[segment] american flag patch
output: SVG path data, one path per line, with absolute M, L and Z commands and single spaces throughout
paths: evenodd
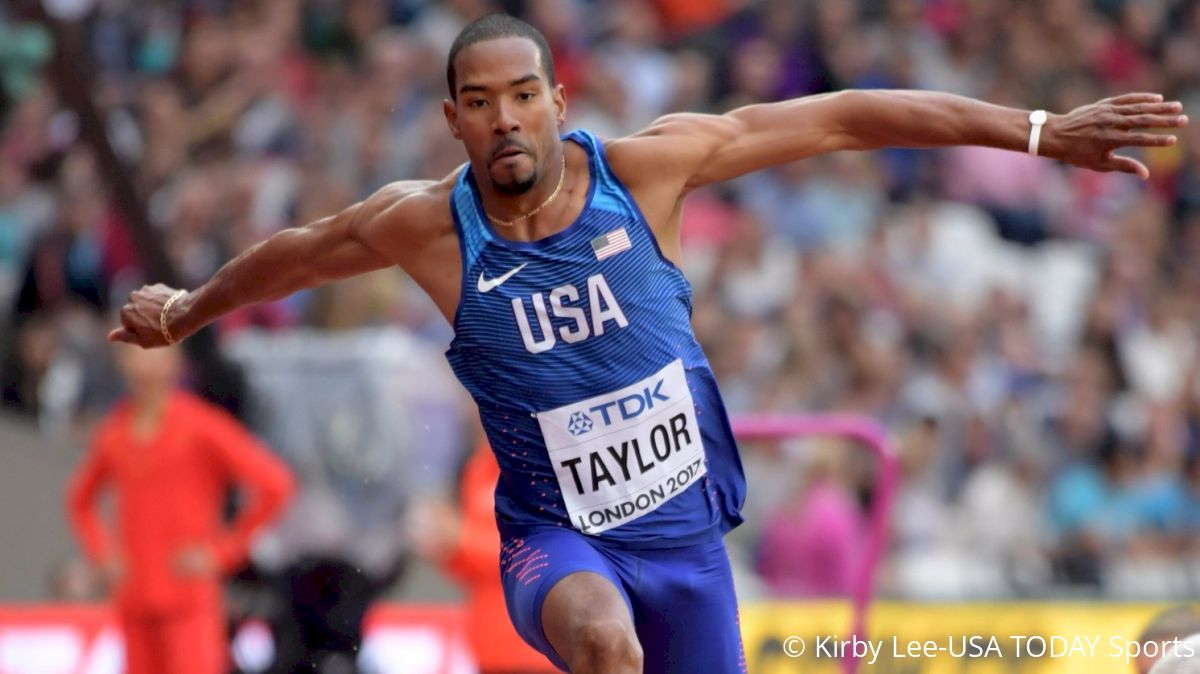
M 622 227 L 597 237 L 591 241 L 591 245 L 596 256 L 597 260 L 602 260 L 621 252 L 630 249 L 632 245 L 625 228 Z

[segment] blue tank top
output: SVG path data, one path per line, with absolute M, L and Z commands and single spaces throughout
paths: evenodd
M 665 258 L 635 201 L 607 164 L 602 143 L 587 131 L 574 131 L 563 138 L 581 145 L 589 159 L 589 191 L 581 215 L 563 231 L 537 241 L 521 242 L 501 238 L 486 218 L 470 168 L 460 172 L 450 202 L 463 262 L 461 297 L 454 321 L 455 336 L 446 354 L 453 370 L 479 407 L 482 423 L 502 472 L 496 493 L 497 521 L 505 538 L 519 537 L 544 526 L 570 527 L 629 547 L 680 546 L 738 525 L 745 491 L 744 476 L 729 424 L 712 372 L 691 328 L 691 286 L 678 268 Z

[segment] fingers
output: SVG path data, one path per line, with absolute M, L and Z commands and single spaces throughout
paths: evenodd
M 1164 147 L 1172 145 L 1177 142 L 1177 136 L 1167 134 L 1145 133 L 1123 133 L 1114 139 L 1122 146 L 1153 147 Z
M 1169 102 L 1126 104 L 1114 106 L 1114 111 L 1124 115 L 1160 114 L 1171 115 L 1180 113 L 1183 109 L 1182 103 L 1178 101 L 1170 101 Z
M 1185 126 L 1188 122 L 1188 118 L 1183 115 L 1141 114 L 1137 115 L 1127 115 L 1118 118 L 1118 126 L 1123 129 L 1174 128 Z
M 108 332 L 107 341 L 111 343 L 124 343 L 142 347 L 143 348 L 153 348 L 164 345 L 160 342 L 149 341 L 141 338 L 133 331 L 125 327 L 120 327 Z
M 155 301 L 161 307 L 161 300 L 157 300 L 158 296 L 171 293 L 173 289 L 162 284 L 147 285 L 131 292 L 128 302 L 120 310 L 120 326 L 110 331 L 107 336 L 107 340 L 112 343 L 123 343 L 141 346 L 147 348 L 162 345 L 156 342 L 156 332 L 152 329 L 157 326 L 158 316 Z M 139 337 L 138 330 L 150 338 Z
M 1121 105 L 1141 103 L 1157 103 L 1163 101 L 1163 95 L 1155 93 L 1129 93 L 1106 99 L 1104 102 L 1116 105 Z
M 1149 179 L 1149 169 L 1139 161 L 1130 157 L 1118 155 L 1110 151 L 1105 156 L 1103 166 L 1104 170 L 1113 171 L 1117 171 L 1136 175 L 1143 180 Z

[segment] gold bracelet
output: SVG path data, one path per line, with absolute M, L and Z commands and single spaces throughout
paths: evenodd
M 168 312 L 175 302 L 187 294 L 187 291 L 182 289 L 175 292 L 164 304 L 160 314 L 160 330 L 166 341 L 166 345 L 174 345 L 176 341 L 171 334 L 167 325 Z

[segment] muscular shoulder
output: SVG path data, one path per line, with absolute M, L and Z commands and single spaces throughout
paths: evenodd
M 362 202 L 353 227 L 355 237 L 376 250 L 393 254 L 414 246 L 420 246 L 454 233 L 449 201 L 456 173 L 440 180 L 408 181 L 397 181 L 384 186 Z
M 698 171 L 717 149 L 738 136 L 738 121 L 728 116 L 693 113 L 678 113 L 661 117 L 645 129 L 632 135 L 605 142 L 606 155 L 614 171 L 631 187 L 649 181 L 671 181 L 686 189 L 690 177 Z
M 403 225 L 409 231 L 415 233 L 435 231 L 441 226 L 452 227 L 449 205 L 450 194 L 453 187 L 453 174 L 441 180 L 422 180 L 397 181 L 382 187 L 364 201 L 362 205 L 363 212 L 359 220 L 362 226 L 378 225 Z

